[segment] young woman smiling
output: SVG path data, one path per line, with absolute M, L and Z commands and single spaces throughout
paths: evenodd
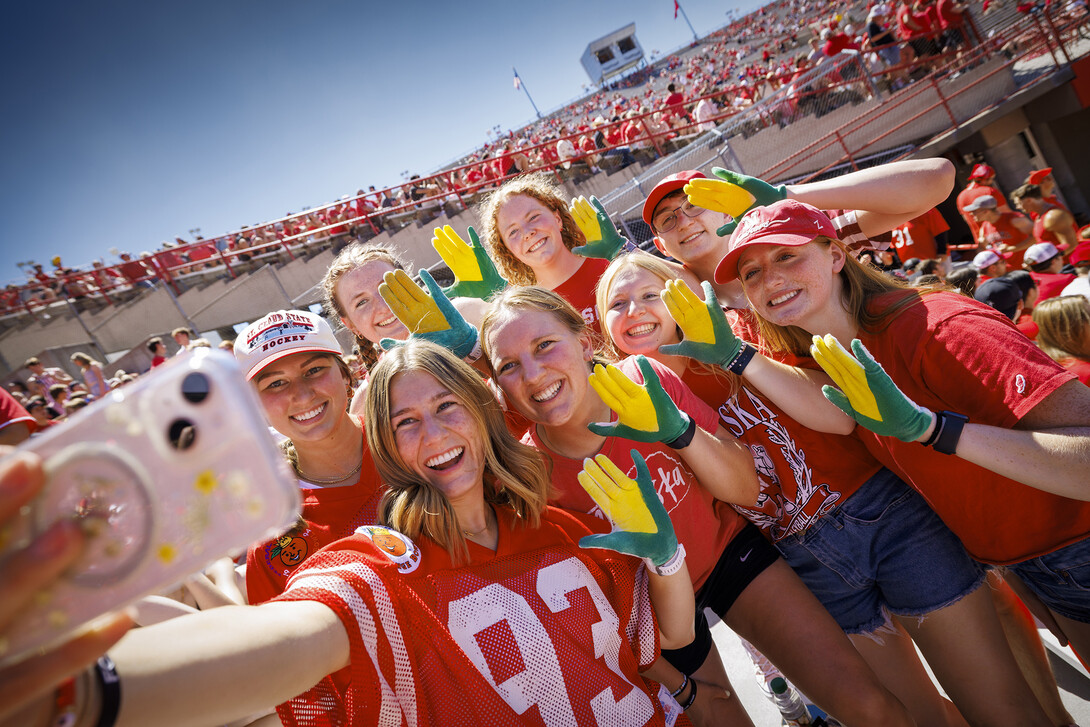
M 601 452 L 612 458 L 624 472 L 634 467 L 627 450 L 636 447 L 655 474 L 655 486 L 686 549 L 697 594 L 699 623 L 704 606 L 709 606 L 735 630 L 771 657 L 807 694 L 845 724 L 912 724 L 903 707 L 885 690 L 823 608 L 753 526 L 748 526 L 726 503 L 755 504 L 757 492 L 752 456 L 726 432 L 712 409 L 698 400 L 668 368 L 644 359 L 627 359 L 616 368 L 595 366 L 593 386 L 587 379 L 596 358 L 593 333 L 578 312 L 554 292 L 532 288 L 511 288 L 497 297 L 482 324 L 482 343 L 495 379 L 509 402 L 535 424 L 524 439 L 546 454 L 552 462 L 554 503 L 568 509 L 594 513 L 595 505 L 574 482 L 581 458 Z M 698 624 L 696 643 L 685 649 L 663 654 L 678 670 L 729 689 L 729 683 L 708 659 L 712 646 L 707 630 Z M 640 417 L 632 417 L 624 397 L 642 398 L 641 391 L 655 404 Z M 749 720 L 737 699 L 731 701 L 731 719 Z M 611 405 L 619 408 L 616 425 L 603 425 L 614 418 Z M 821 662 L 811 659 L 812 649 L 822 653 Z M 776 603 L 776 618 L 771 618 L 770 604 Z
M 636 253 L 616 258 L 599 281 L 598 298 L 606 338 L 620 353 L 649 355 L 671 368 L 701 399 L 718 410 L 721 423 L 752 450 L 762 480 L 758 505 L 735 508 L 759 526 L 837 621 L 884 683 L 909 707 L 919 724 L 965 724 L 934 688 L 908 636 L 911 632 L 955 703 L 969 714 L 979 714 L 975 701 L 992 701 L 992 690 L 1011 688 L 1025 697 L 1028 692 L 1005 641 L 979 567 L 921 497 L 877 461 L 851 433 L 854 424 L 824 397 L 815 379 L 824 377 L 770 360 L 735 337 L 708 284 L 704 289 L 706 302 L 672 280 L 673 268 L 652 256 Z M 969 663 L 988 663 L 988 668 L 976 677 L 993 685 L 981 693 L 966 688 L 960 675 Z M 963 654 L 949 654 L 944 645 L 956 639 L 964 646 Z M 695 322 L 707 324 L 699 344 Z

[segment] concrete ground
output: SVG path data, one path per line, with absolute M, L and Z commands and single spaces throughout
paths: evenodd
M 780 723 L 778 712 L 758 685 L 753 664 L 736 635 L 722 623 L 718 621 L 712 628 L 713 637 L 725 664 L 727 672 L 739 697 L 757 727 L 777 727 Z M 1090 727 L 1090 676 L 1068 649 L 1059 646 L 1049 632 L 1042 630 L 1041 635 L 1047 647 L 1060 690 L 1062 700 L 1078 724 Z

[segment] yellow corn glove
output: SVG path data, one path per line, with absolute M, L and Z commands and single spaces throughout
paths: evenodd
M 642 386 L 629 379 L 620 369 L 612 365 L 596 365 L 588 380 L 601 399 L 619 416 L 616 423 L 592 423 L 587 426 L 593 432 L 601 436 L 616 436 L 638 441 L 671 443 L 687 431 L 691 423 L 690 418 L 680 410 L 662 387 L 657 375 L 646 358 L 642 355 L 637 357 L 637 362 L 644 379 Z
M 507 286 L 507 281 L 499 274 L 487 252 L 481 244 L 478 236 L 472 225 L 468 229 L 470 243 L 466 243 L 449 224 L 440 228 L 435 228 L 432 243 L 433 247 L 455 275 L 455 284 L 443 289 L 443 293 L 449 297 L 471 297 L 485 299 Z
M 832 334 L 823 337 L 815 336 L 810 350 L 813 357 L 839 388 L 823 386 L 823 395 L 865 428 L 882 436 L 892 436 L 906 442 L 917 441 L 931 425 L 934 414 L 906 397 L 858 339 L 852 341 L 854 356 L 844 348 Z
M 430 293 L 419 288 L 403 270 L 388 271 L 384 276 L 384 282 L 379 285 L 379 293 L 395 315 L 410 331 L 412 336 L 431 341 L 448 349 L 460 358 L 465 358 L 478 349 L 479 335 L 475 327 L 469 324 L 444 294 L 427 270 L 421 269 L 418 274 Z M 380 344 L 387 350 L 404 343 L 393 339 L 383 339 Z
M 787 192 L 785 186 L 774 187 L 762 180 L 713 166 L 712 173 L 718 179 L 700 178 L 691 180 L 684 188 L 691 204 L 727 214 L 732 217 L 733 221 L 717 229 L 717 235 L 726 236 L 731 234 L 742 216 L 755 206 L 765 206 L 786 198 Z
M 605 455 L 597 455 L 594 460 L 588 458 L 584 460 L 584 468 L 578 475 L 578 481 L 611 521 L 614 530 L 610 533 L 585 536 L 580 541 L 580 546 L 586 548 L 604 548 L 646 559 L 653 566 L 661 566 L 674 557 L 679 547 L 672 524 L 656 492 L 645 461 L 637 450 L 631 450 L 631 456 L 636 469 L 636 480 L 629 478 Z
M 577 255 L 612 260 L 625 245 L 626 239 L 620 235 L 597 198 L 592 196 L 589 201 L 582 196 L 572 200 L 569 210 L 586 239 L 588 244 L 574 248 L 572 252 Z

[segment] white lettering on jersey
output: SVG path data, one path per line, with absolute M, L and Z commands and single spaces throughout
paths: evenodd
M 501 697 L 518 715 L 536 704 L 545 725 L 562 725 L 575 724 L 576 720 L 565 689 L 557 687 L 564 684 L 564 675 L 548 632 L 531 607 L 522 596 L 498 583 L 493 583 L 449 604 L 448 627 L 454 640 Z M 501 684 L 496 683 L 476 634 L 500 622 L 506 622 L 527 669 L 510 677 Z
M 618 701 L 613 700 L 612 689 L 607 688 L 591 699 L 591 706 L 598 725 L 627 725 L 644 724 L 654 716 L 654 708 L 646 694 L 626 679 L 621 669 L 619 656 L 622 645 L 620 633 L 620 620 L 594 578 L 587 570 L 584 564 L 576 558 L 571 558 L 540 570 L 537 582 L 538 593 L 553 613 L 558 613 L 570 607 L 567 594 L 586 587 L 601 619 L 591 627 L 595 656 L 602 659 L 608 668 L 623 680 L 632 685 L 632 689 Z

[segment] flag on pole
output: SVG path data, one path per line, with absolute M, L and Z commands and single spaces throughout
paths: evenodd
M 676 20 L 678 16 L 679 7 L 679 0 L 674 0 L 674 19 Z
M 520 90 L 521 86 L 521 80 L 516 70 L 513 67 L 514 75 L 513 83 L 515 91 Z

